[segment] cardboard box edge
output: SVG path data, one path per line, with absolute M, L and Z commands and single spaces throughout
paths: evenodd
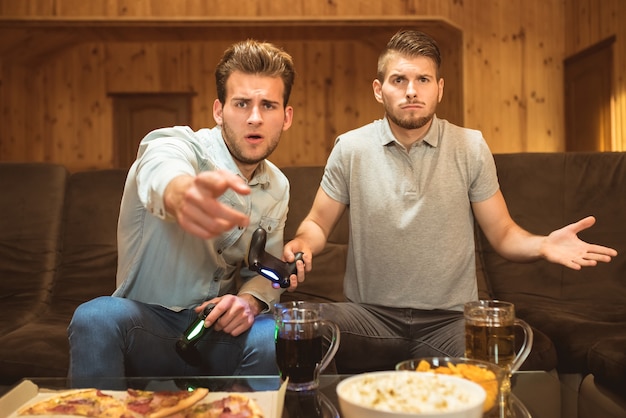
M 0 399 L 0 418 L 6 418 L 12 415 L 15 411 L 39 393 L 39 388 L 36 384 L 29 380 L 24 380 L 19 383 L 3 396 Z
M 285 399 L 288 382 L 287 378 L 281 385 L 277 392 L 277 394 L 276 411 L 277 417 L 282 417 L 283 413 Z
M 23 406 L 29 401 L 39 394 L 39 388 L 36 384 L 29 380 L 23 380 L 7 392 L 4 396 L 0 397 L 0 418 L 7 418 L 13 416 L 19 408 Z M 277 391 L 269 391 L 275 393 L 275 413 L 277 418 L 281 417 L 283 412 L 285 395 L 287 388 L 287 383 L 285 380 Z

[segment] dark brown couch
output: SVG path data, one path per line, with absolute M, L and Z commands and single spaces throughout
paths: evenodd
M 477 262 L 481 296 L 512 301 L 516 304 L 518 315 L 529 322 L 537 332 L 536 345 L 524 368 L 529 369 L 554 369 L 561 373 L 593 377 L 595 382 L 626 399 L 626 297 L 626 153 L 551 154 L 523 154 L 495 155 L 502 189 L 514 219 L 532 232 L 544 233 L 591 214 L 597 217 L 597 225 L 581 234 L 582 238 L 616 248 L 621 254 L 609 264 L 574 272 L 542 261 L 528 264 L 512 264 L 496 255 L 478 230 L 477 236 Z M 115 284 L 116 252 L 115 230 L 125 175 L 124 170 L 100 170 L 69 174 L 62 166 L 39 163 L 0 163 L 0 186 L 5 198 L 0 222 L 0 384 L 11 384 L 23 377 L 66 375 L 68 364 L 67 325 L 76 306 L 83 301 L 112 292 Z M 284 299 L 302 299 L 322 301 L 343 300 L 342 285 L 349 232 L 346 215 L 335 229 L 324 252 L 315 258 L 313 271 L 295 293 L 284 295 Z M 292 193 L 285 239 L 291 238 L 298 224 L 308 211 L 322 175 L 323 167 L 288 167 L 283 170 L 291 180 Z
M 65 376 L 68 368 L 68 345 L 66 328 L 75 308 L 82 302 L 99 295 L 109 294 L 114 290 L 117 255 L 116 244 L 116 226 L 125 175 L 124 170 L 108 170 L 81 172 L 70 175 L 62 166 L 36 163 L 0 163 L 0 188 L 3 192 L 3 206 L 0 226 L 0 384 L 9 384 L 24 376 Z

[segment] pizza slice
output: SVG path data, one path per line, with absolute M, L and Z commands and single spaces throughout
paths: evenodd
M 122 401 L 97 389 L 81 389 L 53 396 L 29 406 L 24 407 L 18 411 L 18 415 L 71 415 L 87 417 L 104 417 L 103 413 L 106 411 L 121 410 L 126 409 Z
M 185 418 L 264 418 L 262 410 L 254 400 L 244 395 L 233 393 L 223 398 L 210 402 L 198 403 L 180 414 Z
M 133 389 L 128 389 L 125 401 L 125 405 L 128 411 L 150 418 L 163 418 L 175 414 L 192 406 L 202 399 L 208 394 L 209 390 L 205 388 L 197 388 L 192 391 L 145 391 Z
M 115 397 L 104 393 L 97 389 L 89 389 L 77 390 L 53 396 L 29 406 L 25 407 L 18 411 L 18 415 L 40 415 L 52 416 L 56 415 L 73 416 L 79 416 L 93 418 L 164 418 L 189 408 L 206 396 L 209 390 L 205 388 L 198 388 L 192 391 L 145 391 L 133 389 L 128 389 L 125 395 L 121 397 Z

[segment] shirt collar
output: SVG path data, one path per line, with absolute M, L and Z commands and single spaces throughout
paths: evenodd
M 270 182 L 270 177 L 268 173 L 266 160 L 262 160 L 259 164 L 255 170 L 252 178 L 249 183 L 250 186 L 256 185 L 260 185 L 264 187 L 268 186 Z
M 433 118 L 429 129 L 424 137 L 416 143 L 424 142 L 428 144 L 433 147 L 437 147 L 439 143 L 440 136 L 440 132 L 438 120 L 435 114 Z M 387 117 L 386 116 L 383 120 L 381 140 L 381 145 L 385 146 L 391 143 L 399 143 L 393 134 L 390 127 Z

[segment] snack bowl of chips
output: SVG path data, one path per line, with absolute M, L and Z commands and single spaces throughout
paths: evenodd
M 456 376 L 404 370 L 393 370 L 357 374 L 339 382 L 336 389 L 342 416 L 348 418 L 482 418 L 486 392 L 480 385 Z
M 401 371 L 410 371 L 423 372 L 442 375 L 456 376 L 473 382 L 481 386 L 486 391 L 486 396 L 483 408 L 483 412 L 487 413 L 492 411 L 499 406 L 500 393 L 503 383 L 507 377 L 506 371 L 494 364 L 488 362 L 459 357 L 430 357 L 426 358 L 420 358 L 403 361 L 396 365 L 396 370 Z

